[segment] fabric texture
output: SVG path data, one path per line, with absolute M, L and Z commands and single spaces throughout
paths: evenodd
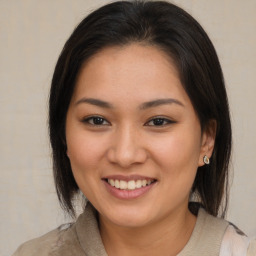
M 80 215 L 75 223 L 63 225 L 41 237 L 32 240 L 25 243 L 19 247 L 13 256 L 97 256 L 107 256 L 99 231 L 96 211 L 90 203 L 88 203 L 83 214 Z M 251 240 L 243 234 L 233 225 L 222 219 L 216 218 L 206 213 L 204 209 L 200 208 L 198 214 L 196 224 L 190 239 L 184 248 L 177 256 L 196 256 L 200 255 L 215 256 L 256 256 L 256 240 Z

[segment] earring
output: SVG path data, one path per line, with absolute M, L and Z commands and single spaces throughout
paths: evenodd
M 203 158 L 203 162 L 207 165 L 211 164 L 210 163 L 210 162 L 209 158 L 205 155 Z

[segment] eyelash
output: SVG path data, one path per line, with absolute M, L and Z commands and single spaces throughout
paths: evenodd
M 82 120 L 83 123 L 87 123 L 87 124 L 95 126 L 110 125 L 110 123 L 104 118 L 100 116 L 91 116 Z M 98 125 L 97 122 L 102 122 L 104 122 L 103 123 L 98 123 Z M 107 121 L 107 124 L 103 124 L 105 121 L 106 123 Z M 96 123 L 91 123 L 94 122 L 96 122 Z M 92 122 L 90 122 L 91 120 Z
M 146 124 L 146 126 L 152 126 L 161 127 L 169 125 L 175 123 L 174 121 L 163 117 L 153 117 L 155 118 L 151 118 Z M 153 125 L 149 125 L 149 123 L 150 123 L 152 122 L 155 124 Z M 156 124 L 157 123 L 159 124 Z
M 175 121 L 159 116 L 160 117 L 154 117 L 150 119 L 150 120 L 145 123 L 145 126 L 164 127 L 171 124 L 176 123 Z M 88 125 L 97 126 L 107 126 L 111 124 L 104 118 L 100 116 L 91 116 L 82 120 L 82 122 L 88 124 Z M 153 124 L 149 124 L 152 123 L 153 121 Z

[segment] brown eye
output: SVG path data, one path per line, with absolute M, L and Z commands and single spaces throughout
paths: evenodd
M 99 116 L 93 116 L 88 118 L 87 118 L 83 120 L 83 122 L 93 125 L 99 126 L 102 125 L 109 125 L 109 122 L 105 119 Z
M 175 122 L 172 122 L 174 121 L 165 118 L 161 118 L 160 117 L 158 118 L 154 118 L 149 121 L 149 123 L 148 121 L 146 125 L 151 126 L 162 126 L 167 125 Z

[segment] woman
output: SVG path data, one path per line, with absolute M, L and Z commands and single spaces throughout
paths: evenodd
M 55 181 L 58 196 L 63 208 L 72 215 L 76 215 L 71 201 L 81 191 L 87 199 L 84 212 L 74 224 L 64 225 L 40 238 L 28 242 L 20 247 L 14 255 L 198 255 L 254 255 L 256 244 L 231 225 L 217 215 L 225 216 L 227 202 L 227 189 L 228 171 L 231 146 L 231 130 L 228 103 L 221 68 L 214 48 L 206 33 L 192 17 L 181 9 L 170 3 L 158 1 L 120 1 L 102 7 L 91 14 L 80 23 L 66 43 L 57 63 L 52 81 L 49 105 L 49 123 Z

